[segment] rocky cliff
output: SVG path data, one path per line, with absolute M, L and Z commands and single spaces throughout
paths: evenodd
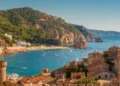
M 26 47 L 8 47 L 4 48 L 0 48 L 0 56 L 2 56 L 10 54 L 14 54 L 24 52 L 28 51 L 28 48 Z
M 102 38 L 98 37 L 99 38 L 95 38 L 95 42 L 104 42 Z

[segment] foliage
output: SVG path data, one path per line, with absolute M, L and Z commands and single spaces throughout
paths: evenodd
M 109 56 L 109 54 L 105 53 L 104 54 L 104 58 L 108 58 Z
M 112 61 L 109 57 L 109 54 L 105 53 L 104 54 L 104 58 L 106 62 L 107 63 L 111 66 L 115 66 L 114 65 L 113 59 Z
M 87 83 L 97 84 L 99 82 L 94 78 L 90 78 L 86 77 L 88 78 L 83 78 L 79 80 L 76 82 L 74 83 L 77 84 L 89 84 Z
M 88 59 L 86 58 L 83 59 L 84 62 L 88 62 Z
M 106 63 L 107 63 L 112 66 L 114 66 L 114 62 L 110 59 L 108 59 L 110 58 L 106 59 Z
M 69 68 L 69 69 L 64 67 L 64 70 L 66 74 L 66 78 L 70 78 L 71 76 L 71 72 L 84 72 L 87 77 L 87 75 L 88 69 L 86 69 L 88 68 L 83 65 L 75 65 L 71 68 Z

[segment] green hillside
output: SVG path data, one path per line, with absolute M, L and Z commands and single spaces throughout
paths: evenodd
M 52 16 L 45 13 L 39 12 L 41 11 L 34 10 L 31 8 L 26 7 L 24 8 L 18 8 L 7 10 L 0 10 L 0 35 L 1 39 L 3 38 L 3 34 L 7 33 L 12 35 L 14 40 L 21 40 L 25 41 L 30 42 L 33 44 L 42 44 L 55 45 L 59 45 L 65 43 L 66 43 L 65 39 L 69 39 L 69 37 L 67 36 L 71 35 L 71 33 L 75 36 L 73 40 L 74 43 L 77 38 L 78 36 L 80 39 L 84 39 L 84 38 L 80 32 L 80 31 L 76 29 L 73 25 L 66 22 L 63 19 Z M 68 40 L 67 40 L 68 42 L 70 41 Z M 76 36 L 77 34 L 77 37 Z

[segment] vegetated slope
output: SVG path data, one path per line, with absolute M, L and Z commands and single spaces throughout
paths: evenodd
M 73 25 L 66 22 L 63 19 L 52 16 L 45 13 L 39 12 L 41 11 L 33 10 L 34 9 L 27 7 L 23 7 L 25 8 L 16 8 L 8 10 L 0 10 L 0 35 L 2 39 L 3 34 L 7 33 L 12 35 L 14 40 L 21 40 L 25 41 L 30 42 L 33 44 L 41 44 L 56 45 L 72 43 L 76 43 L 76 42 L 81 40 L 85 40 L 84 36 L 80 33 L 80 31 L 73 26 Z

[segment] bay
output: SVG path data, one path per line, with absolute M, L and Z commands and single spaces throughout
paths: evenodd
M 51 70 L 51 71 L 61 67 L 64 66 L 64 65 L 69 63 L 69 61 L 79 59 L 77 60 L 81 60 L 83 57 L 87 57 L 89 52 L 90 53 L 97 51 L 101 52 L 105 50 L 108 50 L 108 48 L 114 45 L 119 46 L 120 48 L 120 36 L 104 36 L 106 37 L 101 37 L 103 38 L 105 42 L 101 43 L 97 43 L 91 42 L 92 43 L 87 43 L 88 48 L 86 49 L 76 49 L 72 48 L 64 49 L 48 50 L 38 50 L 30 51 L 22 53 L 17 54 L 9 55 L 2 57 L 1 56 L 1 60 L 4 60 L 8 62 L 7 69 L 7 74 L 14 73 L 16 73 L 20 75 L 21 76 L 31 76 L 41 73 L 42 68 L 47 68 Z

